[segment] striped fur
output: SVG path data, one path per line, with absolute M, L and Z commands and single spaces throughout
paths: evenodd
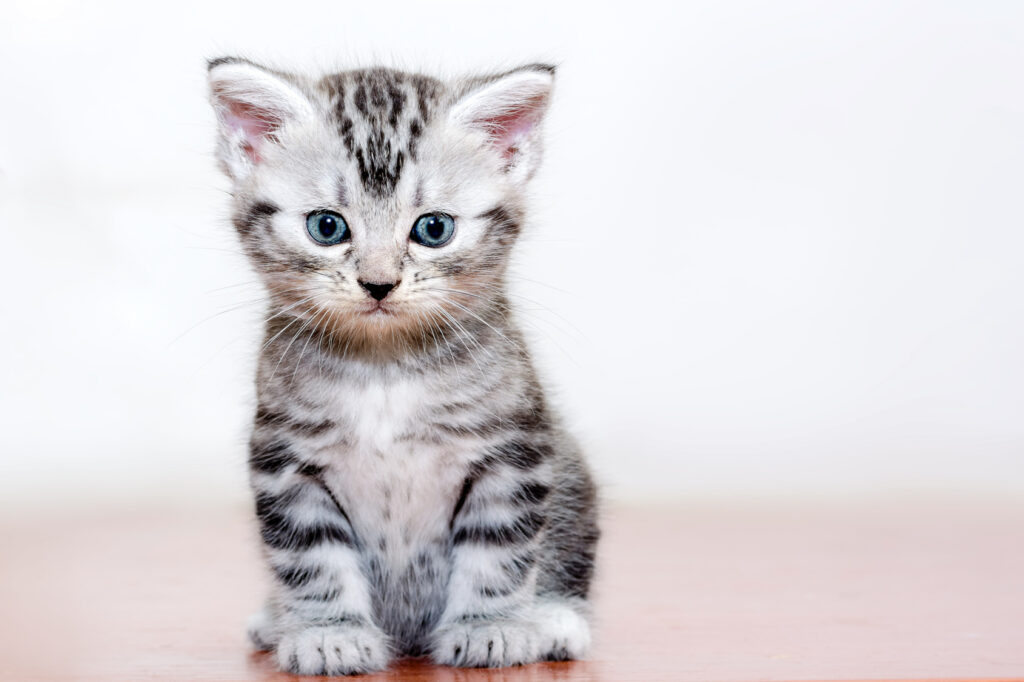
M 454 82 L 382 69 L 345 72 L 315 80 L 264 69 L 242 59 L 211 61 L 212 100 L 221 124 L 218 157 L 234 183 L 234 227 L 270 297 L 257 376 L 258 401 L 250 447 L 250 471 L 257 519 L 275 589 L 249 629 L 256 647 L 275 650 L 281 669 L 302 674 L 347 674 L 383 669 L 394 655 L 429 655 L 439 663 L 466 666 L 500 666 L 583 656 L 589 645 L 588 596 L 597 539 L 595 488 L 581 454 L 546 402 L 505 294 L 505 270 L 524 217 L 523 191 L 539 160 L 539 122 L 550 94 L 552 68 L 532 65 L 508 73 Z M 434 249 L 410 242 L 409 232 L 417 216 L 436 210 L 455 217 L 457 228 L 451 244 Z M 325 248 L 306 236 L 305 215 L 320 209 L 342 214 L 352 231 L 351 241 Z M 394 283 L 391 293 L 379 303 L 362 290 L 359 281 Z

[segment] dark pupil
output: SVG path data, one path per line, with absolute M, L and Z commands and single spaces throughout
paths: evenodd
M 442 237 L 444 233 L 444 226 L 442 222 L 436 218 L 431 218 L 427 220 L 426 230 L 427 234 L 433 239 L 438 239 Z
M 331 237 L 337 230 L 337 224 L 334 218 L 329 216 L 324 216 L 320 218 L 318 227 L 322 235 L 327 238 Z

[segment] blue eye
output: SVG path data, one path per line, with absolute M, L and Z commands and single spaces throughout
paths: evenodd
M 314 211 L 307 216 L 307 230 L 312 239 L 322 245 L 334 245 L 347 240 L 352 236 L 345 220 L 341 215 L 328 211 Z
M 420 244 L 430 247 L 441 247 L 452 238 L 455 230 L 455 221 L 451 216 L 439 213 L 432 213 L 419 216 L 411 232 L 410 238 Z

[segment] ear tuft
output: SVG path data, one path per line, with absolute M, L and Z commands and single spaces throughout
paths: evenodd
M 501 155 L 507 171 L 517 180 L 524 181 L 530 178 L 539 164 L 541 152 L 540 126 L 549 103 L 553 86 L 554 66 L 541 64 L 532 64 L 487 80 L 461 97 L 452 108 L 450 117 L 458 125 L 483 134 L 489 146 Z
M 308 98 L 287 76 L 273 72 L 241 58 L 225 57 L 208 61 L 208 75 L 212 104 L 218 116 L 220 137 L 218 155 L 228 174 L 236 180 L 243 179 L 262 159 L 262 153 L 267 145 L 277 142 L 277 131 L 290 122 L 312 115 L 312 107 Z

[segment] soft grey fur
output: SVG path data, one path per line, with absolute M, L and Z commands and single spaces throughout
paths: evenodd
M 266 287 L 271 301 L 257 375 L 258 406 L 251 443 L 251 479 L 266 557 L 276 582 L 266 607 L 253 621 L 249 635 L 258 647 L 275 650 L 281 668 L 302 674 L 345 674 L 381 669 L 396 655 L 428 655 L 441 664 L 499 666 L 583 656 L 590 642 L 588 596 L 597 538 L 595 489 L 580 453 L 547 404 L 504 292 L 507 262 L 524 218 L 524 190 L 540 159 L 540 122 L 549 100 L 553 68 L 534 64 L 502 74 L 448 82 L 386 69 L 358 70 L 309 80 L 229 57 L 210 62 L 211 97 L 220 123 L 219 159 L 233 182 L 234 222 L 242 244 Z M 418 216 L 434 210 L 455 216 L 457 228 L 452 244 L 433 249 L 410 242 L 409 231 Z M 314 243 L 306 233 L 306 214 L 319 210 L 336 211 L 351 228 L 351 240 L 330 247 Z M 358 282 L 395 284 L 380 304 Z

